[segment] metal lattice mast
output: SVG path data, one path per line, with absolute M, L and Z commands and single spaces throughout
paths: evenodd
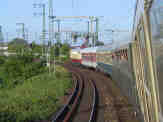
M 53 38 L 53 25 L 54 27 L 53 22 L 53 0 L 49 0 L 49 35 L 48 48 L 48 53 L 47 57 L 49 69 L 49 74 L 51 72 L 51 68 L 50 61 L 51 57 L 50 59 L 51 47 L 51 46 Z
M 87 25 L 87 30 L 88 28 L 87 32 L 88 30 L 88 36 L 89 34 L 90 26 L 89 28 L 90 22 L 88 20 Z
M 57 42 L 59 45 L 59 61 L 60 59 L 60 45 L 61 41 L 60 38 L 61 40 L 60 36 L 61 32 L 60 34 L 60 20 L 57 20 L 58 26 L 58 37 Z
M 57 43 L 60 43 L 60 33 L 61 31 L 60 26 L 61 28 L 60 24 L 60 20 L 55 20 L 57 21 L 58 29 L 58 34 Z
M 45 47 L 46 33 L 46 13 L 45 4 L 41 5 L 43 6 L 43 14 L 42 18 L 43 16 L 42 20 L 43 18 L 42 22 L 43 20 L 42 27 L 42 47 L 43 45 L 42 50 L 42 56 L 44 56 L 45 51 Z
M 99 20 L 96 16 L 96 21 L 95 19 L 96 23 L 96 38 L 95 45 L 97 40 L 98 42 L 98 38 L 99 28 Z
M 39 16 L 41 15 L 42 17 L 42 34 L 40 40 L 41 38 L 42 50 L 42 56 L 44 56 L 44 55 L 46 51 L 45 52 L 45 47 L 46 33 L 46 7 L 45 9 L 46 5 L 45 4 L 39 3 L 40 4 L 35 3 L 34 5 L 33 3 L 34 8 L 38 8 L 37 7 L 42 9 L 42 12 L 40 13 L 34 13 L 34 16 L 40 15 Z
M 91 33 L 92 45 L 94 48 L 95 44 L 94 36 L 93 29 L 94 29 L 93 24 L 94 17 L 92 16 L 90 16 L 90 23 L 91 29 L 90 27 Z

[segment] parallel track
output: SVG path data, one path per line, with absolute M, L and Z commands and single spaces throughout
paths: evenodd
M 97 89 L 95 83 L 91 80 L 88 81 L 88 78 L 86 81 L 86 79 L 80 72 L 80 71 L 75 70 L 70 66 L 64 66 L 71 72 L 72 72 L 73 79 L 76 84 L 74 90 L 72 94 L 69 98 L 67 102 L 60 110 L 56 115 L 55 118 L 50 122 L 66 122 L 73 121 L 73 118 L 76 117 L 76 111 L 80 109 L 82 106 L 81 107 L 80 103 L 83 99 L 84 94 L 83 93 L 85 89 L 85 84 L 89 82 L 91 83 L 90 88 L 91 90 L 92 88 L 93 93 L 92 95 L 93 97 L 91 105 L 90 115 L 89 113 L 86 118 L 90 118 L 86 121 L 90 122 L 94 122 L 96 118 L 96 114 L 97 108 L 96 110 L 97 104 Z

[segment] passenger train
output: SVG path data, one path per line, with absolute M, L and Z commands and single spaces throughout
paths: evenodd
M 110 74 L 113 80 L 119 87 L 122 91 L 122 93 L 128 97 L 130 102 L 134 105 L 135 110 L 140 118 L 141 122 L 163 122 L 163 116 L 162 112 L 163 108 L 163 0 L 137 0 L 135 7 L 135 12 L 133 28 L 132 37 L 131 43 L 126 44 L 118 48 L 114 48 L 111 46 L 106 46 L 94 47 L 82 49 L 72 49 L 70 53 L 71 57 L 73 63 L 77 63 L 85 66 L 94 68 L 103 72 Z

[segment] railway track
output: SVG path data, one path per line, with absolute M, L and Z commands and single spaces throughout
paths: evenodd
M 107 76 L 100 72 L 96 72 L 92 70 L 84 68 L 79 67 L 75 67 L 70 63 L 68 63 L 63 66 L 66 68 L 73 74 L 73 79 L 75 82 L 75 87 L 73 90 L 73 92 L 62 109 L 58 112 L 56 117 L 54 118 L 52 122 L 132 122 L 140 122 L 136 116 L 134 116 L 134 113 L 132 105 L 128 103 L 128 102 L 127 98 L 122 95 L 120 90 Z
M 71 66 L 65 65 L 66 68 L 71 72 L 72 72 L 73 80 L 75 83 L 75 87 L 73 90 L 73 92 L 69 98 L 66 103 L 60 110 L 56 115 L 54 119 L 50 122 L 81 122 L 95 122 L 96 118 L 97 105 L 98 101 L 98 94 L 96 86 L 93 80 L 87 79 L 80 71 L 75 69 Z M 80 114 L 83 113 L 85 114 Z

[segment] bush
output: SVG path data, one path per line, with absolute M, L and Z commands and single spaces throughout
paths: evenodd
M 35 57 L 31 55 L 22 55 L 24 56 L 19 55 L 17 56 L 12 56 L 8 57 L 0 68 L 0 78 L 2 79 L 3 83 L 4 84 L 0 86 L 3 87 L 9 87 L 7 88 L 14 87 L 18 84 L 23 82 L 23 80 L 25 80 L 29 78 L 44 72 L 46 71 L 46 67 L 44 66 L 44 62 L 41 60 L 35 61 Z
M 56 66 L 57 70 L 56 72 L 62 77 L 56 77 L 56 75 L 54 74 L 50 75 L 46 73 L 35 76 L 25 81 L 22 85 L 18 85 L 14 88 L 9 90 L 5 90 L 5 89 L 1 90 L 0 95 L 1 100 L 0 101 L 0 122 L 23 122 L 36 121 L 48 118 L 51 115 L 61 106 L 59 102 L 60 97 L 64 95 L 67 89 L 71 87 L 72 82 L 71 81 L 71 76 L 64 68 Z
M 6 57 L 2 56 L 0 56 L 0 66 L 4 64 L 5 62 Z

